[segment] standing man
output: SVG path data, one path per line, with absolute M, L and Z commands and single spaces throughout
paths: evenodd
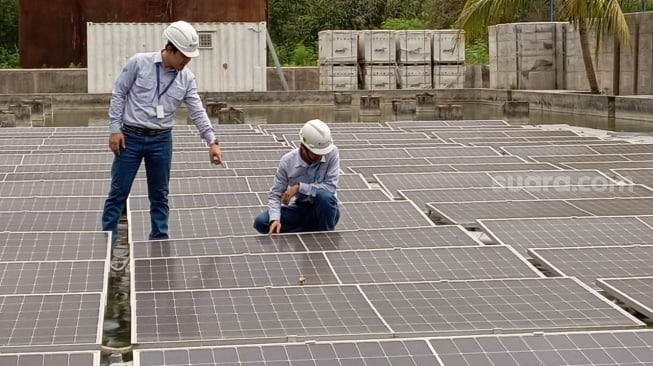
M 161 51 L 135 54 L 124 67 L 114 86 L 109 110 L 110 124 L 109 147 L 115 156 L 112 167 L 110 192 L 105 202 L 102 218 L 103 230 L 112 232 L 112 245 L 117 240 L 118 223 L 142 160 L 145 160 L 151 223 L 150 240 L 168 239 L 168 199 L 172 152 L 172 131 L 176 111 L 182 102 L 186 103 L 190 117 L 196 125 L 201 137 L 209 146 L 209 161 L 216 165 L 222 163 L 222 153 L 214 134 L 213 128 L 199 96 L 194 74 L 185 67 L 192 58 L 199 56 L 199 38 L 195 29 L 188 22 L 178 21 L 168 25 L 163 34 L 168 42 Z
M 262 213 L 255 218 L 253 226 L 259 233 L 266 234 L 312 231 L 333 231 L 340 217 L 336 192 L 339 178 L 339 151 L 333 143 L 329 127 L 322 120 L 314 119 L 305 123 L 300 131 L 301 146 L 285 154 L 281 159 L 268 196 L 268 210 Z

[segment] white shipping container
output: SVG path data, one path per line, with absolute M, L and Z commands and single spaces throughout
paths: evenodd
M 395 35 L 396 39 L 397 59 L 400 64 L 410 64 L 431 63 L 432 33 L 434 32 L 430 30 L 407 30 L 405 31 L 397 31 Z
M 436 89 L 463 88 L 464 84 L 465 74 L 465 65 L 433 65 L 433 87 Z
M 432 75 L 431 64 L 427 65 L 402 65 L 398 66 L 399 74 L 398 78 L 401 89 L 428 89 L 432 88 Z
M 396 89 L 396 65 L 364 65 L 364 85 L 366 90 L 387 90 Z
M 395 31 L 380 30 L 365 30 L 358 32 L 358 60 L 366 63 L 389 64 L 396 64 L 396 50 Z
M 321 65 L 318 67 L 319 75 L 319 84 L 320 90 L 358 90 L 358 73 L 356 65 Z
M 445 62 L 462 63 L 465 59 L 465 35 L 464 31 L 454 30 L 435 30 L 433 33 L 433 62 Z
M 340 64 L 357 63 L 358 48 L 357 31 L 353 30 L 325 30 L 318 33 L 319 39 L 318 47 L 319 45 L 319 64 Z
M 267 86 L 266 77 L 267 48 L 266 39 L 266 22 L 255 22 L 253 23 L 191 23 L 198 32 L 200 39 L 200 56 L 194 59 L 186 66 L 195 74 L 199 92 L 223 92 L 266 91 Z M 87 30 L 88 93 L 110 93 L 119 74 L 131 56 L 139 52 L 149 52 L 161 50 L 166 42 L 162 33 L 169 23 L 94 23 L 88 22 Z

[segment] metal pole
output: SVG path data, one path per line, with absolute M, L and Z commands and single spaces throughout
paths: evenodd
M 272 57 L 278 74 L 284 91 L 288 91 L 289 90 L 286 79 L 278 59 L 275 49 L 268 31 L 267 32 L 267 28 L 265 31 L 267 44 Z
M 555 21 L 554 10 L 554 0 L 549 0 L 550 6 L 550 21 L 553 22 Z

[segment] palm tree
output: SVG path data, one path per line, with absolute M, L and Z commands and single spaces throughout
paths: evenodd
M 600 43 L 604 36 L 612 36 L 622 45 L 630 47 L 630 33 L 621 6 L 621 0 L 557 0 L 557 11 L 559 16 L 575 25 L 578 30 L 584 64 L 590 88 L 592 93 L 599 93 L 599 88 L 590 50 L 590 33 L 594 33 L 596 37 L 596 46 L 595 51 L 598 56 Z M 461 14 L 456 23 L 457 27 L 466 31 L 466 35 L 470 39 L 485 35 L 487 31 L 487 26 L 501 23 L 514 18 L 522 9 L 526 9 L 532 4 L 532 0 L 467 0 Z M 651 0 L 638 0 L 636 1 L 651 3 Z

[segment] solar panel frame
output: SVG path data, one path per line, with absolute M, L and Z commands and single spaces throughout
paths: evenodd
M 131 259 L 166 258 L 173 258 L 203 256 L 219 256 L 239 254 L 298 252 L 304 252 L 308 251 L 299 236 L 292 234 L 262 235 L 250 235 L 181 239 L 145 241 L 135 241 L 130 244 Z
M 419 147 L 413 148 L 409 147 L 405 148 L 406 152 L 412 157 L 421 158 L 444 157 L 487 156 L 499 156 L 500 154 L 494 149 L 487 147 L 476 147 L 456 146 L 454 147 Z
M 393 201 L 392 197 L 388 195 L 386 191 L 376 188 L 369 188 L 367 189 L 339 189 L 337 192 L 338 200 L 343 203 L 350 202 L 363 202 L 386 201 Z M 268 199 L 268 192 L 257 192 L 258 197 L 262 205 L 267 205 Z
M 33 365 L 46 366 L 75 366 L 79 365 L 96 366 L 100 366 L 101 357 L 99 351 L 64 351 L 60 352 L 49 352 L 45 353 L 37 352 L 13 353 L 4 353 L 0 354 L 0 364 L 10 366 L 29 366 Z
M 573 247 L 551 248 L 529 248 L 528 253 L 535 263 L 557 276 L 569 276 L 577 278 L 588 286 L 598 291 L 600 289 L 595 283 L 598 278 L 638 277 L 653 276 L 653 245 L 628 245 L 623 246 Z
M 170 209 L 210 208 L 211 207 L 232 207 L 261 205 L 264 204 L 256 193 L 250 192 L 239 192 L 237 193 L 205 193 L 183 194 L 170 194 L 168 197 Z M 131 196 L 128 200 L 128 206 L 131 211 L 149 211 L 150 202 L 148 196 Z
M 83 261 L 76 260 L 27 262 L 14 261 L 6 262 L 0 262 L 0 295 L 26 295 L 33 294 L 94 292 L 99 293 L 104 291 L 109 271 L 109 261 L 105 260 Z
M 414 202 L 421 207 L 425 207 L 427 203 L 448 202 L 488 201 L 521 200 L 532 200 L 536 198 L 523 188 L 499 187 L 489 187 L 485 188 L 453 188 L 431 189 L 419 189 L 399 190 L 398 192 L 400 197 Z
M 538 199 L 562 199 L 567 200 L 571 199 L 592 198 L 621 197 L 649 197 L 653 194 L 653 190 L 646 186 L 642 185 L 623 185 L 616 184 L 612 185 L 599 185 L 593 186 L 589 185 L 585 186 L 581 185 L 561 186 L 537 186 L 525 187 L 521 188 Z M 614 214 L 608 215 L 613 216 Z
M 0 211 L 0 231 L 96 231 L 101 221 L 102 210 L 95 211 Z
M 427 209 L 431 218 L 441 220 L 445 223 L 459 225 L 470 228 L 476 228 L 480 227 L 478 220 L 491 219 L 523 218 L 546 217 L 574 217 L 589 216 L 591 214 L 563 200 L 522 200 L 520 201 L 478 201 L 426 203 Z
M 649 153 L 653 152 L 653 144 L 649 143 L 633 144 L 615 144 L 613 145 L 594 146 L 591 148 L 600 154 L 634 154 Z
M 548 365 L 646 365 L 653 356 L 653 333 L 649 330 L 619 330 L 615 331 L 566 332 L 544 333 L 539 332 L 519 335 L 492 335 L 431 338 L 429 342 L 435 353 L 444 365 L 495 366 Z
M 236 365 L 240 363 L 267 365 L 290 366 L 310 364 L 315 365 L 343 365 L 347 364 L 368 365 L 404 366 L 408 365 L 425 366 L 442 366 L 424 339 L 408 339 L 404 340 L 344 341 L 322 342 L 292 343 L 271 345 L 251 345 L 179 348 L 175 348 L 159 350 L 134 350 L 134 365 L 162 366 L 171 364 L 180 365 L 189 365 L 197 363 L 208 366 L 223 364 Z
M 564 218 L 555 217 L 550 218 L 503 219 L 477 220 L 481 229 L 494 243 L 513 246 L 519 253 L 526 254 L 528 248 L 569 247 L 574 246 L 608 246 L 638 244 L 653 244 L 652 232 L 653 228 L 645 223 L 639 217 L 617 216 L 585 216 L 587 217 Z
M 154 344 L 158 347 L 174 346 L 233 344 L 260 343 L 276 343 L 302 339 L 321 340 L 351 338 L 391 338 L 388 328 L 363 296 L 358 287 L 345 285 L 325 285 L 320 286 L 265 287 L 261 288 L 176 291 L 168 292 L 136 292 L 132 298 L 132 341 L 135 348 L 147 347 Z M 176 313 L 187 315 L 170 316 L 171 309 L 175 309 Z
M 616 215 L 620 216 L 635 215 L 653 215 L 653 201 L 653 197 L 617 197 L 615 198 L 593 198 L 571 199 L 567 199 L 566 202 L 582 210 L 590 213 L 596 216 L 605 216 Z
M 644 327 L 645 324 L 574 278 L 568 277 L 548 278 L 500 279 L 380 284 L 365 284 L 359 286 L 370 302 L 396 336 L 419 336 L 503 333 L 520 333 L 532 331 L 554 331 L 614 329 Z
M 46 261 L 69 260 L 100 260 L 110 258 L 109 232 L 94 231 L 76 232 L 20 232 L 16 231 L 8 232 L 0 232 L 0 261 L 4 262 L 19 261 Z
M 622 302 L 628 306 L 636 310 L 650 319 L 653 319 L 653 307 L 651 306 L 653 297 L 653 277 L 625 277 L 621 278 L 611 278 L 597 279 L 596 284 L 609 294 Z
M 523 278 L 544 277 L 541 273 L 510 247 L 504 246 L 492 246 L 476 245 L 474 246 L 452 246 L 409 248 L 398 248 L 371 250 L 337 251 L 324 252 L 334 272 L 341 284 L 389 283 L 453 280 L 489 279 L 494 278 Z
M 529 159 L 540 162 L 546 162 L 554 164 L 571 163 L 594 162 L 609 162 L 628 161 L 623 155 L 617 154 L 588 154 L 586 155 L 532 155 L 528 156 Z
M 102 341 L 102 322 L 104 313 L 105 297 L 104 293 L 69 293 L 65 294 L 46 294 L 8 295 L 0 296 L 0 311 L 3 315 L 2 328 L 10 331 L 0 334 L 0 344 L 5 352 L 27 352 L 51 350 L 56 351 L 67 351 L 89 349 L 99 349 Z
M 49 196 L 65 196 L 69 197 L 80 196 L 102 196 L 106 195 L 110 184 L 110 179 L 97 179 L 95 180 L 60 180 L 48 181 L 0 182 L 0 196 L 5 197 L 26 197 Z

